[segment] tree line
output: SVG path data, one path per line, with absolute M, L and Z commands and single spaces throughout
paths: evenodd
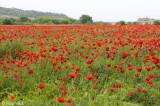
M 47 25 L 53 25 L 68 24 L 110 24 L 112 23 L 103 22 L 99 21 L 101 22 L 93 22 L 92 17 L 88 15 L 82 15 L 79 19 L 67 18 L 60 18 L 44 17 L 32 18 L 21 16 L 23 17 L 15 18 L 10 18 L 12 17 L 8 18 L 6 17 L 5 19 L 4 17 L 2 18 L 1 16 L 0 21 L 0 25 L 40 25 L 38 24 Z M 114 23 L 117 25 L 122 25 L 137 24 L 141 24 L 137 22 L 130 22 L 121 21 Z M 156 25 L 160 25 L 160 21 L 154 21 L 153 24 Z
M 21 16 L 23 17 L 13 18 L 9 17 L 9 18 L 7 17 L 3 18 L 5 17 L 1 17 L 0 20 L 0 24 L 3 25 L 28 25 L 41 24 L 52 25 L 56 24 L 54 25 L 65 24 L 92 24 L 93 22 L 92 17 L 91 17 L 88 15 L 82 15 L 79 19 L 67 18 L 60 18 L 44 17 L 32 18 Z

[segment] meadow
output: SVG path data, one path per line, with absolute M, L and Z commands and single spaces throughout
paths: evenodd
M 66 26 L 0 26 L 0 105 L 5 106 L 13 105 L 14 106 L 160 106 L 160 26 L 152 25 L 68 25 Z

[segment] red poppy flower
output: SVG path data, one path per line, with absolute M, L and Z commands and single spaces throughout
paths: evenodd
M 9 95 L 9 98 L 12 102 L 15 98 L 15 96 L 11 95 L 10 97 Z
M 45 84 L 43 83 L 42 83 L 38 85 L 38 88 L 43 89 L 45 88 Z
M 12 78 L 17 79 L 21 78 L 20 77 L 19 75 L 16 75 Z
M 129 91 L 128 95 L 129 94 L 131 96 L 135 94 L 135 92 L 133 91 Z
M 7 79 L 8 79 L 8 75 L 3 76 Z
M 91 64 L 93 61 L 94 60 L 89 60 L 88 59 L 87 64 Z
M 129 56 L 131 55 L 127 52 L 124 52 L 122 55 L 123 60 L 124 59 L 128 57 Z
M 93 77 L 92 75 L 87 75 L 86 78 L 87 80 L 91 80 Z
M 111 93 L 112 92 L 115 92 L 116 89 L 114 88 L 110 88 Z
M 33 71 L 32 70 L 28 70 L 28 74 L 31 74 L 29 75 L 33 74 Z
M 57 101 L 61 103 L 64 103 L 65 101 L 65 99 L 61 97 L 57 98 Z

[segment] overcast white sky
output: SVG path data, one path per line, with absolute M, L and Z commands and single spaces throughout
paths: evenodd
M 107 21 L 118 21 L 123 20 L 127 21 L 131 20 L 131 21 L 135 20 L 140 17 L 144 17 L 155 18 L 160 19 L 160 0 L 0 0 L 0 6 L 5 7 L 13 7 L 22 9 L 27 10 L 35 10 L 51 12 L 59 13 L 63 13 L 69 16 L 77 19 L 83 14 L 87 14 L 92 16 L 94 21 L 100 21 L 98 20 Z

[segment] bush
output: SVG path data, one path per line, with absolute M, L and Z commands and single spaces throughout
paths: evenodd
M 15 20 L 16 19 L 10 18 L 5 18 L 2 22 L 3 25 L 10 25 L 14 24 Z
M 41 17 L 35 20 L 35 22 L 39 24 L 52 24 L 52 18 L 45 17 Z
M 98 21 L 93 23 L 96 25 L 109 25 L 112 24 L 108 22 Z
M 68 20 L 70 25 L 71 24 L 80 24 L 79 20 L 74 19 L 70 18 Z
M 125 24 L 130 25 L 132 24 L 132 22 L 128 22 Z
M 68 18 L 64 19 L 52 19 L 52 23 L 55 24 L 78 24 L 79 22 L 79 21 L 74 19 Z
M 93 23 L 92 17 L 91 17 L 87 15 L 83 15 L 80 17 L 80 21 L 82 24 L 86 24 Z
M 2 23 L 2 19 L 0 19 L 0 26 Z
M 140 23 L 136 22 L 133 22 L 134 23 L 131 23 L 135 25 Z
M 60 18 L 62 19 L 58 18 L 47 17 L 43 17 L 33 18 L 31 19 L 27 17 L 19 17 L 18 19 L 10 18 L 0 19 L 0 24 L 7 25 L 14 25 L 12 24 L 21 25 L 25 25 L 40 24 L 44 24 L 48 25 L 55 24 L 80 24 L 79 20 L 74 19 L 70 18 Z M 1 21 L 2 19 L 2 23 Z
M 27 17 L 20 17 L 20 21 L 23 22 L 27 22 L 31 20 Z
M 153 24 L 156 25 L 160 25 L 160 21 L 156 20 L 158 21 L 154 21 Z
M 125 21 L 120 21 L 115 24 L 121 25 L 125 25 L 126 24 Z
M 61 23 L 60 20 L 56 19 L 52 19 L 52 23 L 55 24 L 60 24 Z

